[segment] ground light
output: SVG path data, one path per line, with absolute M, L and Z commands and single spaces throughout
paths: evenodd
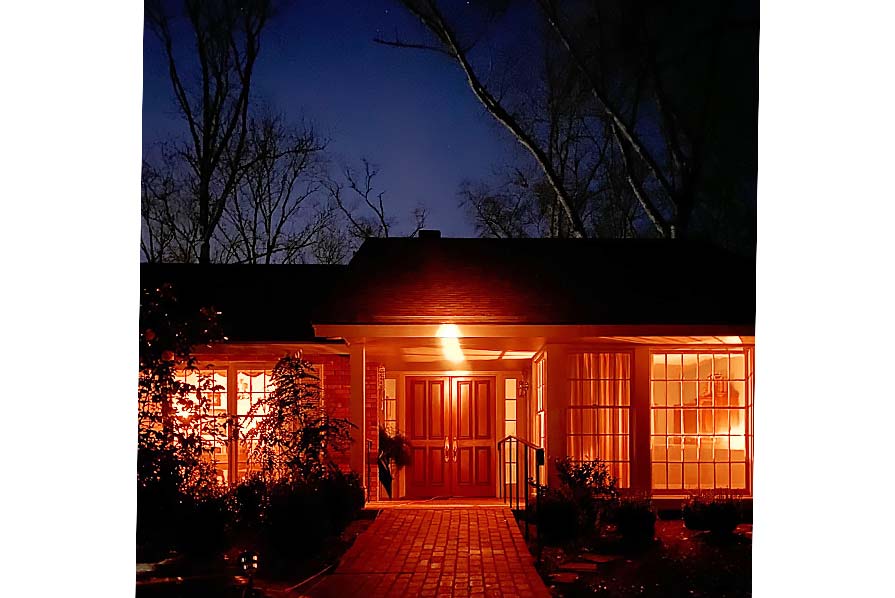
M 249 550 L 240 554 L 240 563 L 243 572 L 248 578 L 248 582 L 243 594 L 243 598 L 254 595 L 253 584 L 253 577 L 258 568 L 258 555 L 256 552 Z

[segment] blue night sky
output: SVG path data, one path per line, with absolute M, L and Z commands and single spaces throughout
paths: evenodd
M 447 57 L 430 52 L 385 47 L 371 41 L 378 35 L 391 40 L 395 31 L 408 39 L 421 40 L 420 27 L 400 6 L 389 0 L 315 0 L 289 3 L 266 28 L 253 86 L 257 98 L 295 122 L 305 119 L 330 141 L 329 149 L 336 166 L 344 161 L 356 167 L 364 156 L 381 169 L 376 181 L 377 191 L 386 191 L 387 208 L 406 228 L 410 222 L 404 218 L 418 202 L 429 208 L 427 228 L 440 228 L 445 236 L 474 236 L 473 225 L 459 203 L 458 189 L 462 181 L 484 179 L 519 151 L 508 134 L 489 117 L 471 93 L 461 72 Z M 143 151 L 157 143 L 185 132 L 175 112 L 161 47 L 151 31 L 144 34 Z

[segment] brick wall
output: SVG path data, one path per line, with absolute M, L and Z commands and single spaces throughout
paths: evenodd
M 304 354 L 303 357 L 309 362 L 323 365 L 323 387 L 325 408 L 331 416 L 339 418 L 349 419 L 350 383 L 350 372 L 349 357 L 345 355 L 326 355 Z M 334 460 L 344 472 L 350 471 L 349 462 L 349 452 L 347 449 L 333 453 Z
M 365 438 L 371 448 L 368 453 L 367 458 L 368 469 L 365 484 L 368 488 L 368 494 L 369 500 L 379 500 L 378 466 L 377 462 L 378 450 L 378 411 L 384 397 L 384 382 L 380 374 L 381 364 L 374 362 L 366 361 L 365 382 L 366 386 L 365 393 L 366 411 L 365 415 L 366 425 Z

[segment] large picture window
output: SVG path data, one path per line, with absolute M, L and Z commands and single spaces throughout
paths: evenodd
M 205 458 L 213 464 L 217 473 L 218 482 L 222 484 L 234 484 L 259 468 L 251 459 L 252 441 L 248 435 L 257 424 L 257 420 L 266 414 L 261 409 L 250 415 L 252 408 L 274 389 L 270 379 L 273 365 L 266 364 L 252 367 L 234 366 L 202 369 L 181 372 L 178 379 L 196 387 L 206 401 L 206 408 L 201 417 L 194 420 L 200 428 Z M 314 365 L 313 370 L 318 379 L 317 383 L 323 397 L 323 365 Z M 187 415 L 187 410 L 181 410 L 180 415 Z M 228 422 L 234 422 L 233 427 L 228 427 Z
M 651 429 L 652 487 L 656 490 L 704 490 L 727 489 L 733 491 L 747 491 L 750 486 L 752 430 L 752 396 L 751 351 L 746 349 L 729 349 L 710 352 L 665 352 L 652 354 L 651 381 Z
M 619 487 L 630 487 L 630 429 L 631 355 L 627 353 L 598 352 L 573 354 L 569 358 L 570 401 L 567 419 L 567 454 L 574 460 L 590 460 L 598 458 L 607 463 L 613 476 L 617 478 Z

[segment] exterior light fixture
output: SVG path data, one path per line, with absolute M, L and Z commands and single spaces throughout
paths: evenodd
M 254 551 L 248 550 L 241 553 L 239 558 L 241 567 L 243 572 L 248 578 L 248 584 L 243 594 L 245 596 L 250 596 L 254 595 L 253 590 L 253 577 L 258 568 L 258 554 Z
M 460 332 L 458 327 L 454 324 L 442 324 L 437 331 L 436 336 L 441 339 L 442 351 L 445 359 L 454 363 L 459 363 L 465 361 L 465 357 L 459 343 Z

